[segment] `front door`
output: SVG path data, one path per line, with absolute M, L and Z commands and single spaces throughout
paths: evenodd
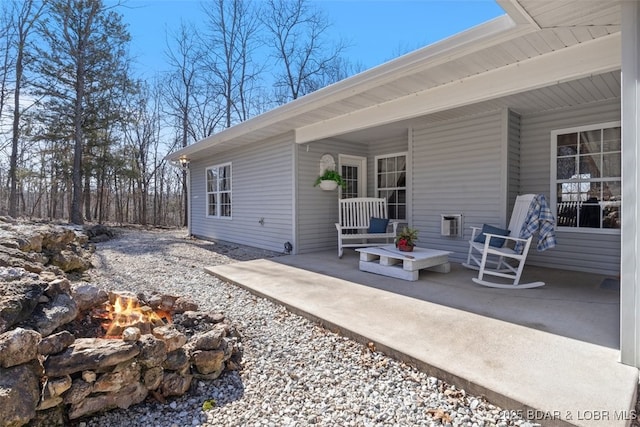
M 340 189 L 340 198 L 347 199 L 345 198 L 366 197 L 367 192 L 366 181 L 366 158 L 357 156 L 345 155 L 340 154 L 339 157 L 339 164 L 340 172 L 345 182 L 345 188 Z

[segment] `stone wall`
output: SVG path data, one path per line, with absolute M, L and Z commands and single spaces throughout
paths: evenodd
M 87 233 L 69 228 L 45 225 L 32 227 L 0 221 L 0 426 L 36 425 L 44 418 L 49 425 L 54 418 L 62 425 L 70 420 L 118 407 L 125 408 L 151 397 L 163 403 L 168 397 L 182 395 L 189 390 L 193 378 L 215 379 L 224 371 L 239 369 L 242 350 L 239 333 L 221 313 L 199 312 L 196 304 L 178 296 L 164 295 L 128 295 L 144 307 L 169 313 L 173 321 L 163 323 L 151 328 L 131 327 L 125 328 L 118 339 L 101 338 L 102 329 L 93 316 L 117 296 L 88 283 L 70 283 L 64 271 L 81 271 L 89 267 L 91 247 Z

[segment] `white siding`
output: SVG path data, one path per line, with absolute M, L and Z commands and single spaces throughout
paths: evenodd
M 502 137 L 507 134 L 503 129 L 504 123 L 502 110 L 480 115 L 442 122 L 414 126 L 412 156 L 413 179 L 412 206 L 413 226 L 420 230 L 419 246 L 452 251 L 451 260 L 459 262 L 466 258 L 471 225 L 480 226 L 485 223 L 501 226 L 505 224 L 504 186 L 501 182 L 506 161 L 502 158 L 504 154 Z M 440 226 L 441 214 L 462 213 L 464 217 L 464 236 L 455 238 L 440 236 Z
M 550 163 L 551 149 L 550 134 L 553 130 L 620 120 L 620 99 L 542 113 L 523 115 L 521 119 L 521 193 L 542 193 L 549 197 L 550 193 Z M 538 253 L 534 248 L 530 251 L 528 263 L 536 265 L 606 274 L 618 275 L 620 262 L 620 234 L 602 234 L 583 232 L 557 232 L 558 246 L 552 250 Z
M 338 221 L 338 190 L 330 191 L 324 191 L 313 185 L 320 171 L 320 160 L 323 154 L 331 154 L 338 165 L 338 154 L 365 156 L 367 145 L 326 140 L 315 143 L 304 144 L 297 147 L 297 211 L 298 215 L 297 232 L 297 247 L 293 249 L 298 253 L 306 253 L 337 248 L 337 231 L 334 224 Z
M 512 111 L 506 111 L 507 117 L 507 150 L 508 154 L 507 190 L 507 216 L 509 216 L 514 206 L 516 197 L 520 194 L 520 116 Z
M 293 147 L 292 136 L 288 135 L 240 149 L 227 152 L 211 157 L 192 162 L 190 166 L 191 179 L 192 235 L 215 240 L 223 240 L 275 251 L 284 251 L 284 241 L 293 242 L 293 163 Z M 211 166 L 228 162 L 232 162 L 232 219 L 206 217 L 205 168 Z M 259 224 L 260 218 L 264 218 L 264 225 Z

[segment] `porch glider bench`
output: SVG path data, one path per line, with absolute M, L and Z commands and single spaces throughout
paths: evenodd
M 389 240 L 396 237 L 398 222 L 388 220 L 387 202 L 385 198 L 351 198 L 339 200 L 339 222 L 335 224 L 338 235 L 338 256 L 342 258 L 344 248 L 380 246 L 389 245 Z

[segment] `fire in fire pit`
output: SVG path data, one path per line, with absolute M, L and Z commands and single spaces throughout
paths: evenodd
M 23 425 L 47 420 L 45 426 L 54 417 L 59 421 L 58 425 L 67 425 L 69 421 L 118 407 L 126 408 L 150 397 L 164 403 L 172 397 L 185 395 L 190 389 L 194 378 L 203 381 L 216 379 L 226 371 L 241 369 L 242 348 L 241 335 L 223 313 L 200 311 L 196 303 L 185 297 L 165 294 L 137 295 L 131 292 L 106 292 L 92 284 L 81 284 L 72 288 L 66 278 L 49 282 L 39 281 L 24 287 L 14 286 L 18 290 L 24 288 L 22 301 L 38 300 L 26 321 L 14 323 L 9 330 L 0 334 L 0 346 L 3 350 L 0 362 L 0 378 L 8 393 L 0 393 L 0 425 Z
M 159 309 L 154 309 L 147 305 L 141 305 L 139 300 L 135 295 L 127 294 L 121 294 L 111 293 L 112 301 L 106 302 L 104 312 L 98 316 L 105 319 L 103 326 L 105 333 L 105 338 L 120 338 L 127 327 L 135 327 L 139 329 L 142 334 L 148 334 L 152 332 L 153 328 L 166 325 L 172 321 L 170 312 Z

